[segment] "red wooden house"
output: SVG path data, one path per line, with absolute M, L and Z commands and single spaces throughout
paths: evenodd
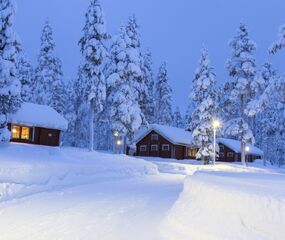
M 136 147 L 135 155 L 140 156 L 149 157 L 172 158 L 180 160 L 185 159 L 196 159 L 196 156 L 198 149 L 193 142 L 193 138 L 191 132 L 186 131 L 183 129 L 161 125 L 155 124 L 151 124 L 147 130 L 141 132 L 135 141 Z M 218 138 L 217 143 L 219 144 L 220 152 L 219 157 L 216 161 L 230 162 L 241 161 L 241 146 L 240 141 L 235 140 L 231 139 L 222 138 Z M 247 160 L 252 161 L 256 159 L 260 159 L 263 155 L 263 151 L 252 145 L 246 145 L 249 147 L 249 151 L 247 153 Z
M 11 114 L 8 118 L 8 126 L 12 136 L 11 142 L 17 142 L 22 143 L 42 145 L 51 146 L 59 146 L 60 142 L 61 132 L 67 130 L 68 122 L 58 113 L 52 108 L 48 106 L 29 103 L 23 103 L 21 107 L 15 114 Z

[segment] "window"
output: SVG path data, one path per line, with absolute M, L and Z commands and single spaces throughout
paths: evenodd
M 196 158 L 197 150 L 198 149 L 193 148 L 189 148 L 188 147 L 187 152 L 188 157 L 195 158 Z
M 232 157 L 234 156 L 233 152 L 229 152 L 227 153 L 227 157 L 233 158 Z
M 224 153 L 219 153 L 219 157 L 222 158 L 224 158 Z
M 146 152 L 147 150 L 147 146 L 145 145 L 141 145 L 140 148 L 140 152 Z
M 151 151 L 158 151 L 158 145 L 151 145 Z
M 170 145 L 168 144 L 163 144 L 162 146 L 162 150 L 165 151 L 169 151 L 170 149 Z
M 220 152 L 224 152 L 224 146 L 223 145 L 219 145 Z
M 32 138 L 32 128 L 22 126 L 12 125 L 11 129 L 12 135 L 12 139 L 29 140 L 33 139 Z
M 152 134 L 151 136 L 151 140 L 154 141 L 158 141 L 158 134 Z

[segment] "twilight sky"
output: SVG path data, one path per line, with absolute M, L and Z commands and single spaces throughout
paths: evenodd
M 235 35 L 240 21 L 243 20 L 248 26 L 251 38 L 256 42 L 258 48 L 256 54 L 258 67 L 267 59 L 281 72 L 285 71 L 285 55 L 284 51 L 280 52 L 275 56 L 268 55 L 267 50 L 271 43 L 276 40 L 279 26 L 285 23 L 285 16 L 284 12 L 285 4 L 284 0 L 164 0 L 101 0 L 107 22 L 107 31 L 114 35 L 121 23 L 125 23 L 129 15 L 135 13 L 140 27 L 143 49 L 149 48 L 153 54 L 155 74 L 159 65 L 163 61 L 167 61 L 169 66 L 170 83 L 174 91 L 173 97 L 174 101 L 174 106 L 179 105 L 184 112 L 188 103 L 188 97 L 194 72 L 197 66 L 201 47 L 205 46 L 209 49 L 210 57 L 217 74 L 218 82 L 226 81 L 225 61 L 230 55 L 228 44 L 229 39 Z M 63 62 L 64 73 L 66 79 L 75 78 L 80 57 L 78 42 L 84 22 L 84 16 L 89 0 L 16 0 L 18 6 L 16 20 L 16 30 L 22 40 L 27 57 L 35 64 L 40 45 L 39 41 L 42 27 L 47 18 L 53 26 L 57 47 L 57 54 Z

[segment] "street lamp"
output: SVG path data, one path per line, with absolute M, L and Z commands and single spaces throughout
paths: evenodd
M 214 120 L 212 124 L 214 133 L 214 156 L 213 163 L 215 166 L 216 162 L 216 135 L 217 129 L 221 126 L 221 122 L 218 120 Z
M 250 151 L 251 150 L 249 146 L 245 146 L 246 158 L 246 162 L 248 162 L 248 155 Z
M 122 141 L 121 140 L 117 140 L 117 143 L 116 141 L 117 146 L 121 146 L 122 145 Z

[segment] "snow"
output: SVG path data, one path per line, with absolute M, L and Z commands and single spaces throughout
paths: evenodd
M 33 127 L 40 127 L 61 130 L 67 130 L 68 126 L 68 122 L 58 113 L 52 108 L 48 106 L 44 105 L 40 105 L 31 103 L 22 103 L 22 105 L 20 109 L 14 114 L 9 115 L 8 120 L 8 122 L 21 125 Z
M 137 177 L 145 175 L 150 175 L 157 174 L 157 167 L 151 163 L 137 160 L 123 155 L 113 155 L 95 152 L 89 152 L 85 149 L 65 148 L 55 148 L 40 146 L 16 144 L 0 144 L 0 149 L 1 153 L 0 160 L 0 202 L 15 198 L 21 197 L 35 193 L 52 189 L 56 187 L 71 186 L 78 185 L 95 181 L 120 178 Z
M 184 185 L 184 189 L 178 200 L 175 204 L 161 229 L 164 239 L 177 239 L 182 240 L 186 239 L 213 240 L 225 240 L 229 239 L 234 240 L 248 239 L 253 240 L 280 240 L 285 233 L 285 178 L 284 174 L 268 174 L 251 172 L 241 173 L 232 173 L 220 172 L 214 173 L 198 172 L 192 176 L 188 177 Z
M 241 153 L 241 142 L 233 139 L 218 138 L 216 142 L 224 145 L 228 147 L 237 153 Z M 250 144 L 245 145 L 249 147 L 249 151 L 248 153 L 253 155 L 262 156 L 263 156 L 263 151 L 260 149 Z
M 236 163 L 232 164 L 219 163 L 215 166 L 201 166 L 198 161 L 179 161 L 171 159 L 149 158 L 136 158 L 99 152 L 89 152 L 85 149 L 67 148 L 56 148 L 9 143 L 0 145 L 0 218 L 1 238 L 9 240 L 31 239 L 44 240 L 57 239 L 66 240 L 81 239 L 132 240 L 195 239 L 202 240 L 223 239 L 280 240 L 285 233 L 285 170 L 276 168 L 262 166 L 262 161 L 251 162 L 249 167 L 244 167 Z
M 169 126 L 156 124 L 151 124 L 147 130 L 141 133 L 141 135 L 137 138 L 136 142 L 138 142 L 144 137 L 152 131 L 155 131 L 166 139 L 170 141 L 171 143 L 179 145 L 192 145 L 193 138 L 191 132 L 187 131 L 186 131 L 183 129 Z

